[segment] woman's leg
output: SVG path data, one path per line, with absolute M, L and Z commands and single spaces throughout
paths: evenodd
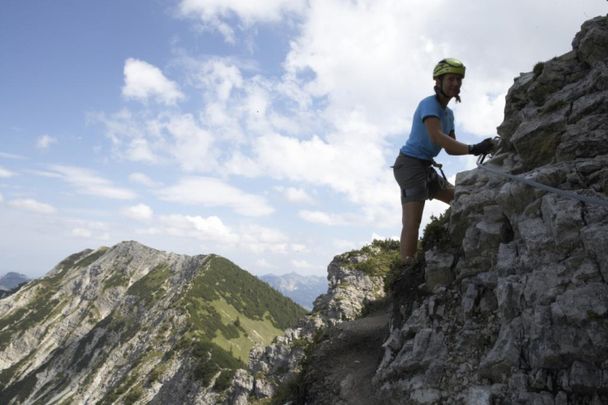
M 411 202 L 407 202 L 402 205 L 402 227 L 400 249 L 401 260 L 406 263 L 412 260 L 415 256 L 417 249 L 419 230 L 420 225 L 425 202 L 423 201 L 415 201 Z
M 446 188 L 438 191 L 434 197 L 434 198 L 439 200 L 445 203 L 450 204 L 454 198 L 454 187 L 450 184 L 449 183 L 449 187 Z

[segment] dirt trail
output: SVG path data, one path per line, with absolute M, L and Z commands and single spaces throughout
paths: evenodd
M 351 405 L 372 405 L 377 403 L 374 397 L 371 381 L 383 354 L 382 344 L 387 337 L 389 313 L 387 308 L 382 308 L 366 317 L 356 320 L 341 323 L 329 331 L 329 339 L 322 343 L 319 349 L 313 356 L 312 362 L 314 369 L 309 371 L 306 377 L 306 383 L 308 391 L 306 403 L 312 404 Z

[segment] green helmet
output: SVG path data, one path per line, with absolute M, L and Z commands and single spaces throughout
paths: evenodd
M 433 71 L 433 79 L 434 79 L 448 73 L 459 74 L 464 78 L 466 68 L 462 62 L 454 58 L 446 58 L 437 63 Z

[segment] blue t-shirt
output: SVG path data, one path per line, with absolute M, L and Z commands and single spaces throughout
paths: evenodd
M 454 118 L 453 111 L 447 107 L 443 108 L 435 95 L 424 98 L 416 109 L 414 114 L 411 132 L 405 144 L 399 151 L 406 155 L 425 160 L 431 160 L 438 155 L 442 148 L 432 142 L 423 121 L 426 117 L 435 117 L 439 118 L 442 131 L 447 134 L 454 130 Z

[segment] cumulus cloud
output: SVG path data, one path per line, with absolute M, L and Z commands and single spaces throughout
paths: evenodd
M 39 149 L 48 149 L 52 144 L 57 143 L 57 139 L 47 134 L 46 134 L 39 136 L 36 142 L 36 147 Z
M 125 82 L 122 91 L 124 97 L 141 101 L 145 101 L 152 99 L 166 105 L 173 105 L 184 98 L 184 94 L 180 90 L 178 85 L 166 77 L 159 68 L 144 61 L 132 58 L 126 60 L 124 68 L 124 78 Z
M 177 184 L 165 188 L 159 191 L 159 196 L 162 200 L 193 205 L 201 205 L 207 207 L 225 207 L 234 210 L 236 213 L 247 216 L 262 216 L 271 214 L 274 210 L 266 201 L 263 197 L 243 191 L 218 179 L 207 177 L 187 177 L 180 180 Z
M 41 214 L 53 214 L 58 211 L 52 206 L 48 204 L 40 202 L 34 199 L 28 198 L 24 198 L 22 199 L 15 199 L 10 201 L 9 205 L 15 208 L 29 211 Z
M 115 186 L 108 180 L 97 175 L 90 170 L 83 168 L 71 166 L 57 165 L 51 165 L 50 170 L 60 176 L 66 182 L 72 185 L 78 193 L 112 199 L 125 200 L 135 199 L 136 195 L 135 193 L 127 189 Z
M 150 220 L 153 216 L 153 211 L 148 205 L 142 204 L 136 204 L 138 205 L 128 207 L 123 209 L 122 214 L 132 219 L 139 220 Z
M 227 226 L 222 221 L 219 217 L 215 216 L 206 217 L 174 214 L 172 215 L 164 215 L 159 218 L 161 230 L 164 233 L 173 236 L 192 238 L 204 241 L 211 241 L 223 244 L 233 244 L 238 242 L 239 236 Z

